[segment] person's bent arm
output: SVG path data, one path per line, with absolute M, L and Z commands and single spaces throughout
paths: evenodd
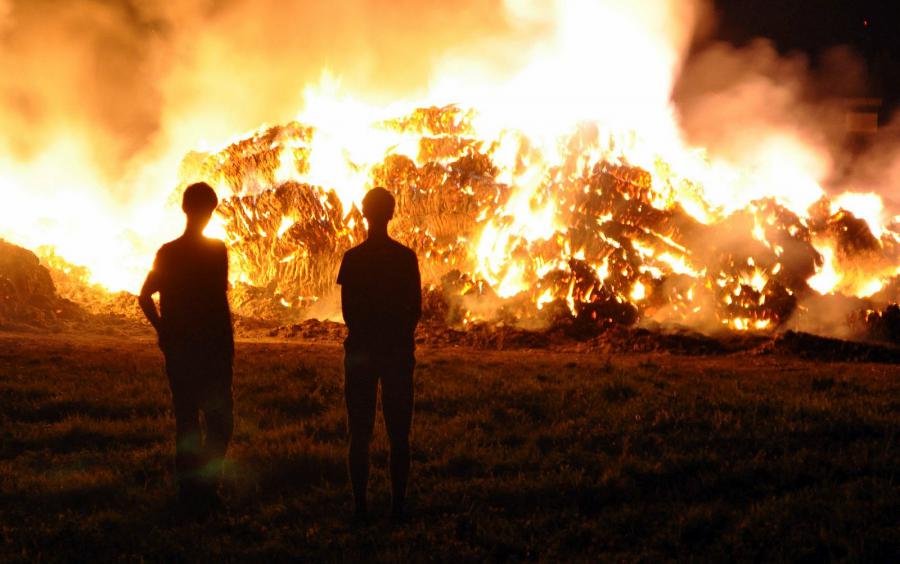
M 414 279 L 414 293 L 413 302 L 414 324 L 417 324 L 421 318 L 422 314 L 422 288 L 421 277 L 417 258 L 415 259 L 414 270 L 415 274 Z
M 348 260 L 348 256 L 346 253 L 341 262 L 337 279 L 337 283 L 341 286 L 341 304 L 342 314 L 346 327 L 351 330 L 355 327 L 358 327 L 362 317 L 365 315 L 361 302 L 360 289 L 353 287 L 358 280 L 356 269 L 352 267 L 352 262 Z
M 422 295 L 421 278 L 417 258 L 413 257 L 412 261 L 408 291 L 406 298 L 406 306 L 405 310 L 408 327 L 413 331 L 421 318 L 422 312 Z
M 161 317 L 152 296 L 159 291 L 159 285 L 155 271 L 151 271 L 148 275 L 142 287 L 138 302 L 144 314 L 155 330 L 159 333 L 161 326 Z
M 229 267 L 228 250 L 226 245 L 222 242 L 217 275 L 217 282 L 224 294 L 227 294 L 230 289 L 229 278 L 228 280 L 229 272 Z
M 354 293 L 353 289 L 348 289 L 347 284 L 342 284 L 341 289 L 341 297 L 342 315 L 346 326 L 352 330 L 363 315 L 360 310 L 362 309 L 358 297 L 358 291 Z

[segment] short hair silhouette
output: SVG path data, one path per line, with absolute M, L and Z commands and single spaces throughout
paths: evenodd
M 363 215 L 371 222 L 387 224 L 393 217 L 395 205 L 395 198 L 389 191 L 382 187 L 375 187 L 367 192 L 362 201 Z
M 153 268 L 147 276 L 138 301 L 142 310 L 157 332 L 168 378 L 175 421 L 175 476 L 179 491 L 179 506 L 190 514 L 201 514 L 221 506 L 217 491 L 226 454 L 233 432 L 233 396 L 232 391 L 234 344 L 232 322 L 228 298 L 228 254 L 226 245 L 221 241 L 204 237 L 202 233 L 218 203 L 215 191 L 206 183 L 200 182 L 189 185 L 183 193 L 182 208 L 187 216 L 184 233 L 178 238 L 163 245 L 156 254 Z M 159 309 L 151 297 L 159 293 Z
M 182 209 L 187 215 L 211 213 L 218 206 L 218 199 L 216 193 L 210 185 L 204 182 L 199 182 L 189 185 L 184 191 L 182 203 Z
M 368 223 L 367 239 L 344 253 L 336 282 L 341 285 L 341 308 L 349 332 L 345 341 L 344 386 L 349 439 L 348 464 L 355 506 L 355 519 L 366 520 L 369 467 L 369 449 L 376 419 L 377 391 L 380 383 L 382 413 L 390 444 L 390 467 L 392 502 L 392 517 L 402 521 L 410 466 L 410 436 L 414 404 L 415 330 L 421 316 L 421 278 L 415 252 L 389 236 L 387 227 L 394 214 L 396 198 L 382 186 L 367 191 L 362 202 L 362 211 Z

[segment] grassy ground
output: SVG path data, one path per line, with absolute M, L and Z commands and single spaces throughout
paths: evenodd
M 181 523 L 172 516 L 173 421 L 159 354 L 151 341 L 134 338 L 0 334 L 0 560 L 171 561 L 290 560 L 342 561 L 380 560 L 638 560 L 687 559 L 888 561 L 900 552 L 900 506 L 898 428 L 900 421 L 900 366 L 861 364 L 817 364 L 776 356 L 686 357 L 644 355 L 604 357 L 521 351 L 501 353 L 453 349 L 419 351 L 410 524 L 399 528 L 380 518 L 370 527 L 350 528 L 348 488 L 344 462 L 341 350 L 338 346 L 271 342 L 240 342 L 235 383 L 237 419 L 224 491 L 227 509 L 205 523 Z M 388 509 L 387 446 L 380 417 L 373 450 L 372 509 L 385 515 Z

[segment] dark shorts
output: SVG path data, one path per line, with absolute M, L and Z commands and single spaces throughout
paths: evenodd
M 392 444 L 404 443 L 408 441 L 413 415 L 413 401 L 415 356 L 412 352 L 388 355 L 374 355 L 369 353 L 347 351 L 345 355 L 345 397 L 351 441 L 355 439 L 366 441 L 370 440 L 374 427 L 378 382 L 381 381 L 383 414 L 388 435 Z
M 176 415 L 186 411 L 200 410 L 206 413 L 219 412 L 231 413 L 233 405 L 232 394 L 232 382 L 233 378 L 232 359 L 228 351 L 220 349 L 192 350 L 188 351 L 175 349 L 164 350 L 166 370 L 172 394 Z

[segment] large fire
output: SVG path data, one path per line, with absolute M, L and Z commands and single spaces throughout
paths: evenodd
M 519 131 L 502 130 L 496 137 L 479 135 L 475 111 L 449 106 L 420 109 L 399 118 L 371 123 L 371 131 L 354 138 L 381 145 L 365 147 L 376 159 L 356 162 L 349 148 L 336 148 L 325 134 L 322 160 L 316 158 L 318 129 L 297 123 L 268 128 L 219 152 L 190 155 L 184 164 L 186 178 L 204 178 L 234 197 L 225 202 L 211 231 L 231 243 L 235 282 L 244 301 L 265 295 L 287 308 L 307 309 L 333 292 L 333 280 L 342 252 L 365 237 L 358 204 L 367 187 L 382 184 L 392 189 L 400 202 L 392 234 L 417 250 L 426 282 L 448 302 L 458 323 L 490 318 L 535 323 L 551 305 L 573 316 L 629 322 L 639 317 L 700 327 L 764 330 L 783 325 L 809 295 L 838 293 L 867 298 L 881 291 L 897 273 L 898 236 L 888 225 L 871 225 L 852 213 L 878 212 L 872 195 L 848 194 L 832 202 L 821 193 L 807 210 L 791 208 L 792 203 L 776 194 L 757 198 L 735 209 L 712 205 L 705 183 L 678 175 L 671 164 L 659 158 L 644 167 L 629 161 L 630 145 L 592 124 L 581 124 L 548 151 Z M 347 181 L 342 187 L 323 186 L 321 166 Z
M 879 304 L 897 300 L 900 271 L 900 216 L 891 218 L 878 194 L 855 190 L 829 199 L 821 185 L 822 167 L 814 151 L 788 131 L 755 140 L 740 162 L 718 159 L 684 141 L 669 98 L 689 34 L 672 22 L 685 15 L 669 1 L 644 9 L 614 0 L 605 2 L 508 3 L 518 18 L 552 20 L 556 28 L 512 75 L 494 80 L 470 59 L 449 57 L 440 65 L 428 94 L 388 107 L 346 95 L 331 76 L 307 90 L 296 121 L 224 140 L 215 149 L 201 148 L 184 157 L 164 194 L 125 209 L 110 198 L 81 198 L 98 191 L 73 185 L 100 183 L 94 171 L 77 169 L 82 150 L 77 140 L 64 137 L 31 163 L 0 161 L 5 206 L 0 213 L 4 236 L 33 248 L 50 244 L 49 254 L 89 268 L 90 280 L 112 290 L 136 291 L 158 245 L 177 234 L 178 214 L 162 205 L 174 201 L 172 187 L 201 179 L 212 183 L 224 200 L 208 232 L 230 244 L 235 303 L 239 310 L 258 315 L 336 316 L 333 279 L 342 252 L 365 237 L 359 203 L 367 188 L 383 184 L 397 195 L 399 208 L 391 233 L 418 252 L 424 280 L 450 322 L 462 324 L 483 319 L 532 324 L 560 314 L 598 321 L 655 320 L 705 329 L 770 330 L 783 326 L 819 295 L 839 294 Z

